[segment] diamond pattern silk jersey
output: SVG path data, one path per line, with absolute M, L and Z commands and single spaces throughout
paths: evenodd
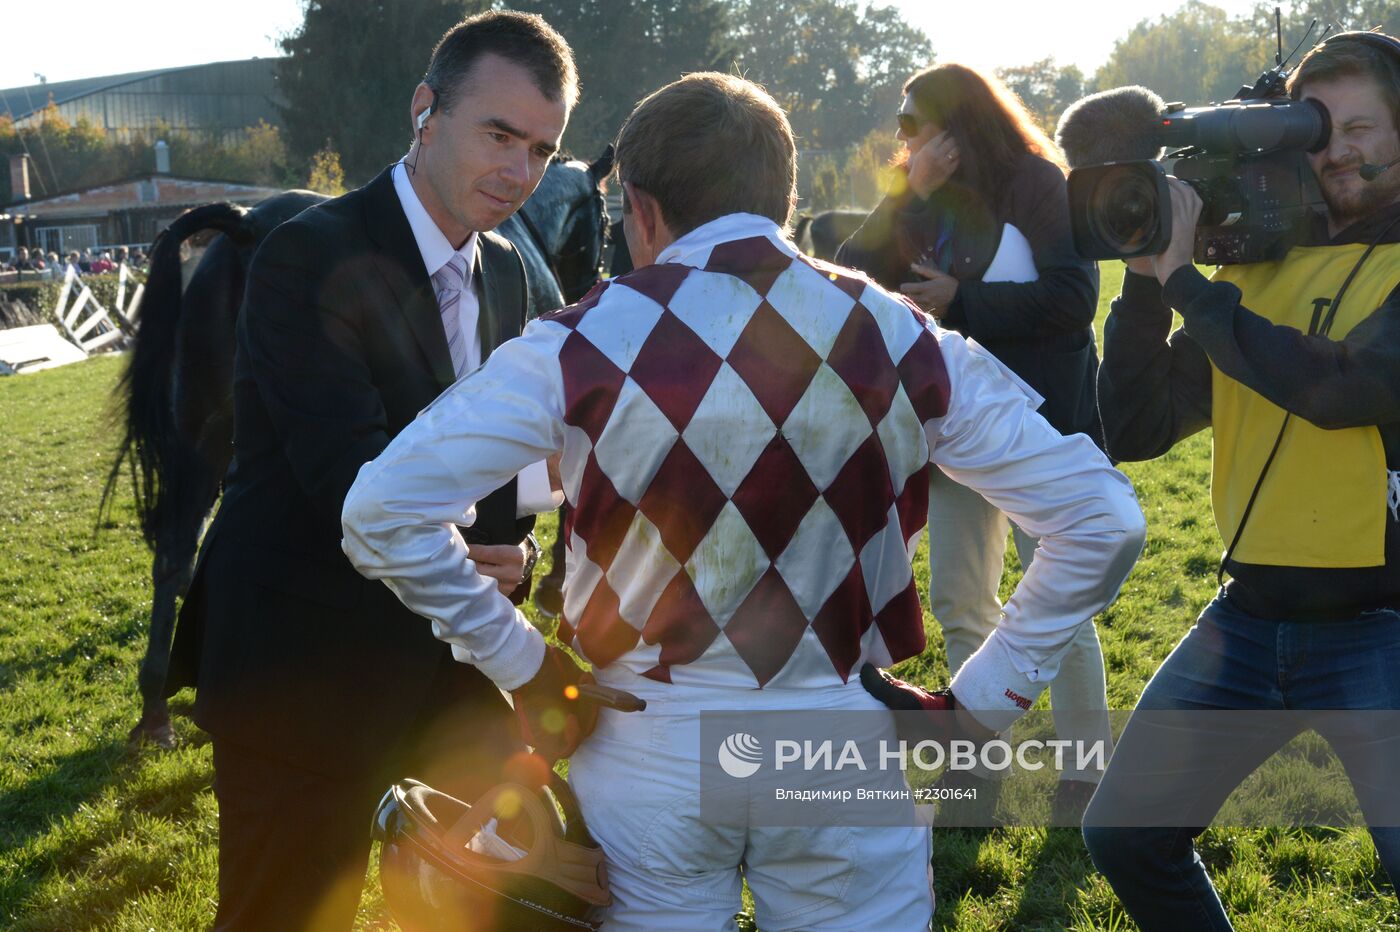
M 917 311 L 848 271 L 780 250 L 768 237 L 756 236 L 716 245 L 702 269 L 676 264 L 652 265 L 601 287 L 579 305 L 547 318 L 572 330 L 560 349 L 565 409 L 565 492 L 575 507 L 565 534 L 571 552 L 564 617 L 584 655 L 600 667 L 617 662 L 656 680 L 755 686 L 846 680 L 861 656 L 887 665 L 924 649 L 922 614 L 909 560 L 926 519 L 929 459 L 923 424 L 946 412 L 949 385 L 937 343 Z

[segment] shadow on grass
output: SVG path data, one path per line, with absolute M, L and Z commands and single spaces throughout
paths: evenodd
M 936 903 L 934 929 L 952 931 L 966 926 L 965 911 L 981 909 L 973 903 L 989 904 L 1014 898 L 1015 915 L 999 920 L 1005 929 L 1061 929 L 1070 923 L 1069 905 L 1074 899 L 1074 891 L 1086 889 L 1095 872 L 1079 833 L 1075 828 L 1044 828 L 1045 838 L 1027 868 L 1026 858 L 1000 837 L 1001 828 L 935 828 L 933 835 L 933 857 Z
M 1045 840 L 1028 873 L 1022 878 L 1016 913 L 1009 926 L 1014 929 L 1062 927 L 1068 920 L 1067 904 L 1075 898 L 1073 891 L 1084 891 L 1092 876 L 1094 869 L 1079 830 L 1072 828 L 1047 828 Z
M 163 845 L 140 842 L 157 824 L 178 825 L 195 817 L 199 797 L 210 788 L 209 768 L 190 765 L 180 752 L 164 752 L 151 747 L 133 748 L 116 736 L 45 763 L 41 773 L 21 785 L 0 794 L 0 861 L 9 862 L 0 874 L 0 924 L 8 928 L 65 929 L 96 926 L 128 900 L 162 886 L 170 867 L 170 855 Z M 208 737 L 179 712 L 188 712 L 188 701 L 171 706 L 178 718 L 183 748 L 194 750 L 207 743 Z M 74 876 L 78 882 L 65 886 L 65 897 L 38 902 L 41 890 L 57 876 Z
M 42 773 L 20 786 L 0 794 L 0 847 L 16 848 L 49 831 L 55 823 L 73 814 L 83 805 L 99 797 L 104 789 L 119 778 L 118 769 L 127 756 L 125 742 L 119 739 L 110 739 L 61 757 L 45 767 Z

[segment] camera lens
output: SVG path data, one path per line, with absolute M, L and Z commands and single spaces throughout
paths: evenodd
M 1087 206 L 1087 218 L 1096 237 L 1119 254 L 1134 254 L 1146 246 L 1153 237 L 1158 227 L 1157 187 L 1154 180 L 1135 167 L 1125 165 L 1110 168 L 1097 180 Z

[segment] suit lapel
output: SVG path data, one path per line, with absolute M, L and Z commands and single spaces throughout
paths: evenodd
M 501 268 L 488 268 L 488 257 L 490 250 L 483 248 L 485 236 L 478 236 L 476 262 L 477 274 L 474 278 L 479 305 L 478 321 L 477 326 L 483 364 L 491 353 L 502 341 L 502 330 L 499 315 L 503 302 L 501 290 Z
M 378 248 L 371 252 L 371 259 L 380 272 L 423 353 L 426 366 L 444 390 L 456 380 L 438 303 L 415 238 L 394 187 L 390 166 L 365 188 L 365 218 L 368 235 Z

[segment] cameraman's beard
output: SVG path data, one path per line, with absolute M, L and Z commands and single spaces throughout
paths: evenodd
M 1359 159 L 1354 162 L 1329 163 L 1322 168 L 1319 180 L 1322 196 L 1328 208 L 1331 223 L 1339 230 L 1351 225 L 1377 209 L 1391 205 L 1400 199 L 1400 164 L 1369 182 L 1362 180 L 1358 174 L 1363 161 Z M 1341 178 L 1329 177 L 1329 173 L 1339 169 L 1350 170 L 1354 173 Z

